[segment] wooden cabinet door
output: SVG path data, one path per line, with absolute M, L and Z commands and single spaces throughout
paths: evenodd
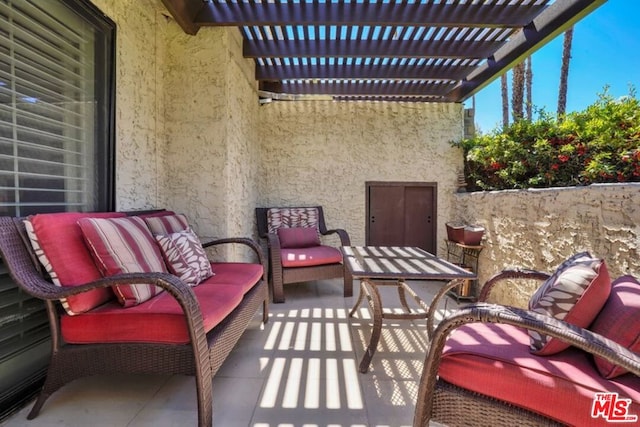
M 373 246 L 417 246 L 431 253 L 436 253 L 437 211 L 436 207 L 437 193 L 437 183 L 386 182 L 366 182 L 367 213 L 366 228 L 366 244 Z

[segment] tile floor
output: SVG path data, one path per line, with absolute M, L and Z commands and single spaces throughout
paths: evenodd
M 419 378 L 427 347 L 425 321 L 385 321 L 381 340 L 368 373 L 358 373 L 358 364 L 370 335 L 371 319 L 365 302 L 354 318 L 347 317 L 356 297 L 343 299 L 341 285 L 338 279 L 286 286 L 286 303 L 270 305 L 270 319 L 267 325 L 261 325 L 258 314 L 214 379 L 214 425 L 220 427 L 250 426 L 257 427 L 388 427 L 411 426 Z M 38 417 L 31 421 L 25 420 L 31 404 L 3 422 L 1 427 L 82 426 L 181 426 L 196 425 L 196 404 L 193 378 L 182 376 L 132 376 L 119 375 L 84 378 L 68 384 L 48 399 Z M 431 301 L 441 282 L 414 282 L 411 286 L 427 301 Z M 400 305 L 392 287 L 381 287 L 384 304 L 392 309 Z M 442 311 L 455 308 L 455 302 L 448 300 Z

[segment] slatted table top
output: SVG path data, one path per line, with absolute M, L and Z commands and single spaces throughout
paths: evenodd
M 418 247 L 394 247 L 372 246 L 346 246 L 341 248 L 343 253 L 346 265 L 355 279 L 409 279 L 432 280 L 449 280 L 463 278 L 476 279 L 475 273 L 466 270 L 448 261 L 438 257 Z

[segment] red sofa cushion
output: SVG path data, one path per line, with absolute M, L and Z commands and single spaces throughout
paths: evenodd
M 295 227 L 291 228 L 279 228 L 277 232 L 281 248 L 305 248 L 309 247 L 320 246 L 321 244 L 317 228 L 305 227 Z
M 295 249 L 290 248 L 281 250 L 281 262 L 283 267 L 303 267 L 338 263 L 342 262 L 342 254 L 339 249 L 332 247 L 323 245 L 314 247 Z
M 166 291 L 157 296 L 136 306 L 125 308 L 113 301 L 79 316 L 61 316 L 61 327 L 63 338 L 70 343 L 85 343 L 150 342 L 180 344 L 188 343 L 190 339 L 184 315 L 177 301 Z M 203 285 L 192 288 L 201 307 L 205 331 L 209 331 L 222 321 L 241 301 L 243 297 L 242 288 L 234 285 Z
M 623 276 L 614 281 L 610 295 L 605 305 L 591 326 L 591 330 L 612 340 L 636 353 L 640 353 L 640 284 L 637 279 L 632 276 Z M 606 378 L 613 378 L 623 374 L 627 371 L 601 358 L 595 357 L 595 363 L 600 373 Z
M 102 275 L 106 277 L 124 273 L 155 272 L 168 272 L 159 247 L 157 243 L 143 220 L 137 217 L 125 217 L 123 218 L 83 218 L 78 221 L 84 237 L 90 249 L 91 254 Z M 133 285 L 118 285 L 113 287 L 115 293 L 122 305 L 126 307 L 139 304 L 162 292 L 162 288 L 151 284 L 137 284 Z
M 92 213 L 66 212 L 64 213 L 38 214 L 31 216 L 25 224 L 34 250 L 40 261 L 51 278 L 53 283 L 59 286 L 76 286 L 96 280 L 102 277 L 92 258 L 84 241 L 80 227 L 77 223 L 79 219 L 88 217 L 101 218 L 113 218 L 126 216 L 125 214 L 112 212 L 106 213 Z M 67 313 L 72 314 L 82 313 L 92 309 L 112 298 L 113 294 L 110 288 L 100 288 L 69 297 L 61 302 Z
M 454 331 L 447 341 L 439 370 L 440 378 L 450 383 L 518 406 L 570 425 L 589 426 L 602 425 L 604 420 L 590 417 L 595 392 L 618 392 L 621 398 L 631 399 L 630 414 L 640 414 L 640 378 L 630 374 L 624 375 L 613 380 L 608 380 L 599 375 L 592 362 L 592 358 L 585 352 L 571 348 L 550 357 L 542 357 L 529 353 L 529 336 L 525 330 L 510 325 L 477 323 L 463 326 Z
M 246 263 L 228 263 L 212 263 L 212 269 L 215 271 L 215 275 L 208 278 L 203 284 L 221 284 L 234 285 L 240 287 L 244 293 L 248 292 L 263 276 L 264 270 L 262 264 Z
M 611 289 L 611 280 L 604 260 L 593 258 L 587 254 L 578 254 L 561 265 L 557 270 L 536 292 L 532 297 L 529 304 L 530 310 L 585 328 L 591 324 L 605 304 Z M 552 355 L 569 347 L 568 343 L 541 335 L 535 331 L 529 331 L 531 352 L 541 355 Z

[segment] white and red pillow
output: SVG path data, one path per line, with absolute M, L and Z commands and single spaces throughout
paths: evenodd
M 82 218 L 78 222 L 94 260 L 103 276 L 111 276 L 123 273 L 152 272 L 168 272 L 159 248 L 153 236 L 142 219 L 136 217 L 108 218 Z M 119 285 L 114 287 L 114 292 L 123 306 L 127 307 L 139 304 L 162 292 L 162 288 L 152 284 L 138 284 L 134 285 Z
M 269 233 L 276 233 L 278 229 L 282 228 L 307 227 L 318 229 L 319 223 L 319 213 L 317 207 L 299 207 L 297 208 L 271 208 L 267 210 L 267 227 Z
M 560 265 L 554 274 L 538 289 L 529 302 L 529 309 L 586 329 L 594 320 L 606 302 L 611 290 L 611 280 L 604 260 L 592 257 L 587 253 L 581 253 L 573 256 Z M 531 352 L 538 355 L 549 356 L 559 352 L 569 347 L 568 343 L 539 333 L 533 330 L 529 331 Z
M 124 213 L 95 213 L 66 212 L 60 213 L 37 214 L 29 217 L 24 223 L 33 248 L 36 255 L 55 285 L 64 287 L 82 285 L 98 279 L 102 277 L 86 247 L 81 230 L 77 223 L 80 219 L 89 217 L 100 218 L 108 218 L 125 217 Z M 113 298 L 113 293 L 110 288 L 99 288 L 61 300 L 62 305 L 68 314 L 72 315 L 83 313 L 96 307 Z
M 196 286 L 214 274 L 207 256 L 197 236 L 191 229 L 175 232 L 175 233 L 155 235 L 155 238 L 160 247 L 170 272 L 178 277 L 190 286 Z

